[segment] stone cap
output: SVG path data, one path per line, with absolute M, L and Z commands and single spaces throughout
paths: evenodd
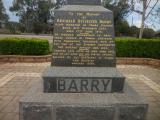
M 96 78 L 103 77 L 101 78 L 105 77 L 103 78 L 110 77 L 120 77 L 124 78 L 124 76 L 114 67 L 50 67 L 43 75 L 43 77 L 76 77 L 76 78 L 80 77 L 84 78 L 83 77 L 87 78 L 85 77 L 90 78 L 94 77 Z
M 101 5 L 101 0 L 67 0 L 67 4 L 72 5 Z
M 111 13 L 113 12 L 101 6 L 94 6 L 84 5 L 86 6 L 78 5 L 65 5 L 65 6 L 59 9 L 55 10 L 56 11 L 83 11 L 92 12 L 90 11 L 95 12 L 111 12 Z

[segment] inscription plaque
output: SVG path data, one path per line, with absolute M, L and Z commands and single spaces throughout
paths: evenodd
M 111 92 L 112 90 L 112 79 L 100 79 L 88 78 L 84 79 L 80 78 L 64 78 L 66 79 L 62 78 L 55 78 L 53 81 L 53 79 L 49 81 L 46 83 L 44 84 L 47 84 L 48 92 L 59 92 L 59 93 L 63 92 L 63 93 L 65 92 L 70 93 L 68 92 L 73 93 L 88 93 L 93 92 L 91 93 L 96 93 L 100 92 L 102 93 L 106 92 L 104 93 Z
M 114 68 L 100 67 L 101 68 L 95 67 L 52 67 L 52 68 L 45 72 L 43 76 L 44 82 L 44 92 L 49 93 L 73 93 L 104 93 L 123 92 L 124 82 L 125 77 Z
M 81 11 L 77 12 L 73 11 L 55 11 L 55 15 L 54 34 L 54 47 L 52 65 L 55 66 L 92 66 L 105 67 L 103 66 L 110 67 L 114 67 L 116 66 L 116 62 L 115 57 L 116 56 L 115 49 L 114 35 L 113 22 L 113 17 L 112 12 L 108 11 L 106 15 L 106 12 L 89 12 Z
M 67 4 L 72 5 L 101 5 L 101 0 L 67 0 Z

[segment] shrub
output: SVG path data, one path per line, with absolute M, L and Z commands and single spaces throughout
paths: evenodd
M 42 33 L 45 27 L 44 23 L 36 22 L 34 22 L 33 25 L 33 32 L 36 34 Z
M 10 30 L 6 29 L 2 28 L 4 29 L 0 29 L 0 34 L 10 34 Z
M 129 34 L 130 29 L 129 25 L 127 21 L 118 21 L 116 25 L 115 26 L 115 32 L 117 36 L 122 36 L 120 35 L 124 36 L 128 36 Z
M 19 23 L 15 22 L 8 22 L 5 24 L 6 28 L 11 32 L 9 33 L 15 34 L 19 34 L 21 32 L 18 31 L 19 27 Z
M 0 54 L 7 55 L 44 55 L 49 54 L 49 44 L 48 40 L 41 39 L 31 38 L 1 38 L 0 41 Z
M 139 28 L 135 26 L 131 26 L 130 29 L 130 34 L 129 35 L 133 37 L 137 37 L 138 38 L 139 37 L 139 33 L 140 29 Z
M 143 38 L 145 38 L 149 39 L 154 37 L 155 33 L 155 31 L 153 29 L 145 28 L 143 34 Z
M 160 59 L 160 39 L 144 39 L 128 38 L 117 38 L 116 41 L 116 48 L 117 56 L 120 57 L 138 57 L 149 58 L 153 58 Z
M 160 39 L 145 39 L 127 38 L 116 38 L 116 48 L 117 56 L 120 57 L 138 57 L 149 58 L 153 58 L 160 59 Z M 48 40 L 32 38 L 1 38 L 0 41 L 0 54 L 7 55 L 45 55 L 49 54 L 52 48 L 52 44 L 50 47 Z

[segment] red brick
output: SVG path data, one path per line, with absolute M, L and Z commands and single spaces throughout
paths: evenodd
M 117 64 L 124 65 L 122 64 L 126 64 L 126 59 L 121 58 L 117 58 Z
M 9 62 L 18 62 L 18 59 L 15 57 L 9 57 Z
M 133 64 L 138 65 L 143 65 L 144 63 L 144 59 L 142 58 L 137 58 L 133 59 Z

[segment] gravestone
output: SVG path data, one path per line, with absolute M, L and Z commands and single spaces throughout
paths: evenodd
M 69 0 L 68 3 L 73 4 L 77 4 L 75 5 L 69 5 L 65 6 L 61 9 L 55 10 L 54 35 L 54 41 L 53 39 L 54 48 L 52 62 L 52 67 L 44 75 L 44 92 L 51 92 L 49 93 L 56 92 L 77 92 L 81 93 L 86 92 L 92 93 L 90 92 L 123 92 L 124 82 L 125 78 L 117 71 L 116 66 L 116 58 L 114 37 L 113 14 L 111 11 L 104 8 L 100 6 L 89 6 L 88 4 L 92 3 L 96 3 L 100 0 L 86 1 L 88 0 L 81 0 L 80 2 L 84 4 L 86 3 L 88 5 L 77 5 L 80 1 L 76 0 Z M 64 67 L 70 67 L 68 68 L 62 68 Z M 69 68 L 71 67 L 77 67 L 75 68 Z
M 145 120 L 148 107 L 148 105 L 125 81 L 125 77 L 116 69 L 116 58 L 114 34 L 113 12 L 102 7 L 100 0 L 68 0 L 65 6 L 55 11 L 54 31 L 53 48 L 54 47 L 51 67 L 46 70 L 43 75 L 43 82 L 36 83 L 20 101 L 20 120 Z

